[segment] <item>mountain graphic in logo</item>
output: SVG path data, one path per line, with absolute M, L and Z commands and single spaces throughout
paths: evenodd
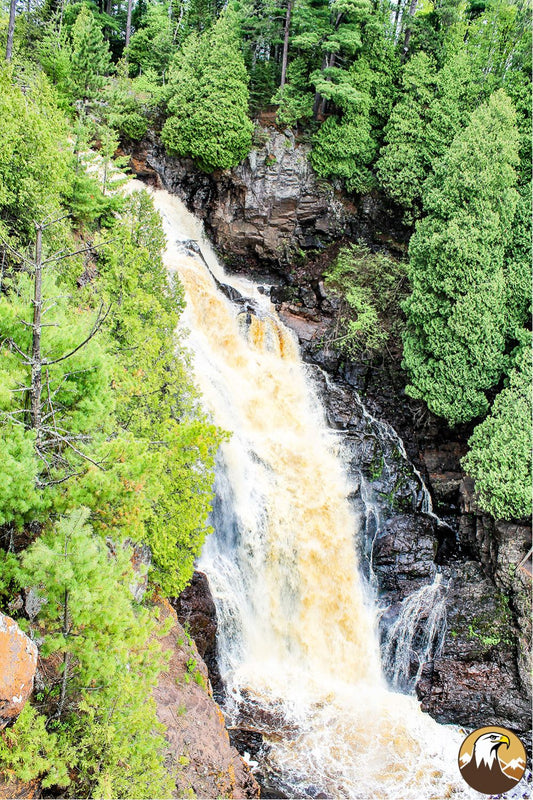
M 491 726 L 478 729 L 467 736 L 461 746 L 458 758 L 460 771 L 463 778 L 474 790 L 487 794 L 498 794 L 506 792 L 513 788 L 523 777 L 526 766 L 526 753 L 523 745 L 516 735 L 507 729 L 496 726 Z

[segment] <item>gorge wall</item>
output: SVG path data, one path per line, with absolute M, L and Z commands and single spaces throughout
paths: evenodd
M 254 274 L 270 286 L 271 297 L 285 323 L 296 332 L 311 373 L 321 389 L 330 425 L 338 430 L 345 461 L 355 488 L 352 501 L 365 531 L 361 547 L 363 569 L 379 596 L 383 644 L 393 653 L 401 646 L 412 655 L 394 677 L 399 688 L 414 689 L 426 710 L 439 721 L 475 727 L 497 722 L 524 734 L 530 726 L 530 576 L 518 566 L 531 546 L 531 527 L 524 523 L 495 521 L 476 508 L 472 486 L 459 466 L 471 429 L 450 430 L 420 404 L 405 396 L 400 352 L 396 350 L 378 358 L 363 357 L 349 364 L 323 342 L 325 333 L 335 320 L 336 305 L 322 284 L 323 271 L 338 251 L 339 242 L 362 239 L 397 256 L 405 253 L 410 232 L 401 225 L 397 211 L 376 194 L 354 200 L 343 195 L 339 187 L 320 184 L 309 165 L 307 145 L 298 143 L 292 133 L 271 128 L 256 131 L 257 146 L 243 164 L 230 171 L 204 175 L 188 160 L 170 159 L 154 136 L 132 152 L 132 167 L 139 177 L 159 183 L 178 196 L 201 218 L 230 268 Z M 436 603 L 441 613 L 433 637 L 427 640 L 427 626 Z M 438 518 L 431 512 L 422 477 L 428 486 Z M 405 641 L 404 619 L 409 619 L 411 638 Z

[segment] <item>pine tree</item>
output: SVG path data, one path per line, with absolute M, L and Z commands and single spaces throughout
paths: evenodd
M 132 75 L 153 71 L 159 76 L 165 76 L 170 62 L 177 48 L 174 40 L 171 20 L 166 7 L 162 5 L 150 4 L 140 26 L 133 35 L 125 52 Z
M 424 201 L 427 216 L 419 223 L 410 243 L 409 276 L 413 292 L 405 304 L 408 326 L 404 339 L 404 361 L 411 380 L 407 390 L 411 396 L 424 399 L 432 411 L 452 424 L 469 420 L 485 413 L 488 408 L 487 391 L 497 383 L 505 367 L 506 322 L 506 293 L 503 262 L 517 201 L 515 165 L 518 161 L 518 136 L 513 108 L 508 97 L 501 90 L 472 114 L 468 127 L 456 136 L 447 154 L 438 166 L 434 177 L 428 184 Z
M 54 653 L 62 655 L 61 682 L 55 710 L 49 712 L 61 746 L 70 753 L 70 769 L 77 773 L 73 796 L 125 797 L 168 797 L 173 789 L 163 761 L 166 745 L 156 714 L 151 692 L 166 661 L 157 642 L 151 640 L 157 627 L 146 610 L 136 609 L 130 592 L 133 576 L 128 550 L 117 546 L 112 553 L 100 538 L 94 536 L 88 523 L 88 509 L 77 509 L 58 523 L 57 528 L 44 534 L 27 550 L 22 559 L 28 578 L 46 601 L 38 615 L 47 632 L 41 649 L 43 655 Z
M 103 76 L 107 74 L 110 68 L 110 54 L 108 44 L 105 42 L 101 28 L 88 6 L 83 5 L 78 15 L 72 31 L 71 73 L 76 99 L 90 99 L 96 91 L 104 85 Z
M 34 222 L 60 211 L 60 193 L 66 189 L 69 159 L 66 136 L 67 132 L 67 123 L 63 114 L 58 110 L 54 93 L 44 76 L 31 81 L 25 93 L 16 85 L 11 67 L 3 67 L 0 71 L 0 136 L 2 143 L 0 150 L 0 234 L 14 234 L 14 241 L 26 245 L 34 235 Z
M 381 138 L 383 125 L 390 112 L 393 99 L 396 65 L 392 44 L 386 33 L 386 21 L 382 13 L 363 2 L 354 4 L 336 1 L 331 8 L 335 15 L 330 32 L 325 38 L 323 47 L 330 54 L 322 68 L 311 74 L 311 81 L 316 88 L 315 109 L 320 105 L 320 113 L 331 112 L 314 138 L 311 159 L 314 168 L 319 175 L 330 178 L 343 178 L 349 191 L 364 192 L 370 190 L 375 183 L 370 167 Z
M 170 116 L 163 127 L 162 139 L 168 151 L 176 155 L 192 157 L 202 169 L 208 172 L 218 168 L 229 168 L 241 162 L 251 149 L 251 137 L 253 126 L 248 116 L 248 76 L 240 48 L 236 19 L 231 12 L 225 12 L 211 29 L 198 38 L 194 33 L 190 36 L 179 57 L 172 78 L 173 97 L 169 103 Z
M 186 373 L 186 365 L 176 344 L 175 330 L 184 299 L 180 284 L 170 285 L 161 256 L 164 238 L 161 222 L 147 193 L 135 193 L 128 201 L 124 214 L 126 223 L 114 232 L 118 241 L 103 249 L 99 263 L 101 274 L 101 291 L 115 310 L 109 325 L 118 368 L 115 373 L 114 388 L 121 446 L 133 450 L 126 462 L 118 464 L 126 486 L 119 484 L 119 496 L 123 513 L 117 516 L 117 480 L 109 481 L 94 473 L 89 477 L 85 490 L 90 498 L 92 489 L 98 493 L 100 525 L 119 526 L 123 537 L 141 538 L 151 546 L 153 557 L 152 579 L 168 595 L 178 595 L 192 575 L 194 558 L 199 554 L 206 534 L 213 480 L 214 458 L 220 438 L 219 433 L 202 416 L 196 407 L 196 397 Z M 142 348 L 130 349 L 133 342 L 142 342 Z M 126 443 L 132 435 L 136 452 Z M 135 485 L 138 491 L 126 490 Z M 138 387 L 142 377 L 142 392 Z

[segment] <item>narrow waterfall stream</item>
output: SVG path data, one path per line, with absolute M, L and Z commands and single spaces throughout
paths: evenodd
M 288 797 L 312 797 L 415 800 L 472 796 L 457 771 L 460 733 L 439 725 L 419 711 L 416 699 L 389 691 L 382 676 L 372 603 L 359 576 L 356 554 L 357 523 L 348 501 L 350 487 L 338 456 L 336 434 L 327 428 L 318 398 L 308 378 L 293 336 L 280 322 L 267 297 L 250 281 L 225 275 L 203 234 L 201 225 L 178 199 L 159 189 L 153 193 L 155 204 L 162 214 L 168 244 L 165 259 L 169 271 L 177 271 L 186 291 L 187 307 L 183 317 L 196 378 L 205 406 L 217 425 L 232 434 L 219 453 L 213 518 L 214 534 L 206 541 L 200 567 L 208 576 L 218 613 L 220 669 L 228 691 L 225 710 L 229 724 L 240 724 L 263 733 L 266 746 L 260 769 Z M 232 303 L 220 288 L 220 282 L 233 287 L 242 299 Z M 202 259 L 187 244 L 187 239 L 200 242 Z

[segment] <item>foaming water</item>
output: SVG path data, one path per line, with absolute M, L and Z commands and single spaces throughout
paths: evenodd
M 163 217 L 168 244 L 164 259 L 169 270 L 178 272 L 188 299 L 182 323 L 188 328 L 196 380 L 214 422 L 233 435 L 220 449 L 212 523 L 216 533 L 206 541 L 200 567 L 207 573 L 218 611 L 220 669 L 227 688 L 226 714 L 231 723 L 262 732 L 267 745 L 260 769 L 290 797 L 397 798 L 401 800 L 476 796 L 464 785 L 455 765 L 461 736 L 421 713 L 415 699 L 388 691 L 381 673 L 374 612 L 359 577 L 354 540 L 358 528 L 347 498 L 351 490 L 338 457 L 336 436 L 326 426 L 321 407 L 301 361 L 296 342 L 277 317 L 268 299 L 249 281 L 226 276 L 196 220 L 175 197 L 157 190 L 153 198 Z M 232 286 L 238 302 L 228 300 L 220 284 Z M 196 254 L 187 239 L 200 242 L 202 258 Z

